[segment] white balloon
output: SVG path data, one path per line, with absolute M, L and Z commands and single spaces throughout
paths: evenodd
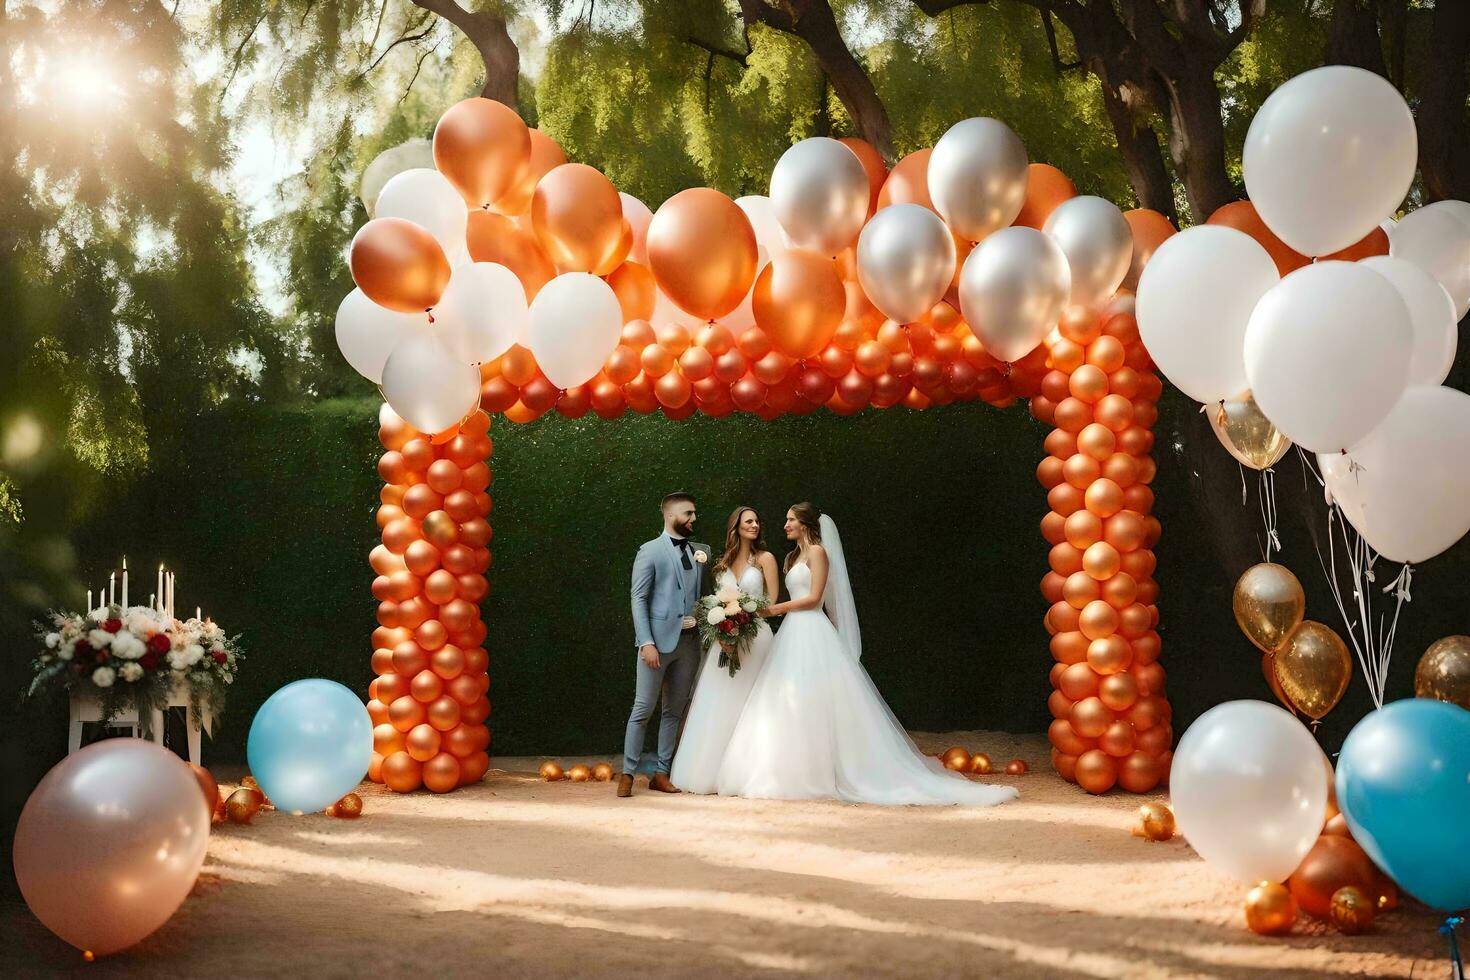
M 762 195 L 748 195 L 735 199 L 735 204 L 745 213 L 751 224 L 755 234 L 758 246 L 770 254 L 791 249 L 792 245 L 778 221 L 770 198 Z
M 953 280 L 957 257 L 953 236 L 934 212 L 917 204 L 901 203 L 879 210 L 861 231 L 857 249 L 857 269 L 859 281 L 869 300 L 885 316 L 899 323 L 913 322 L 932 308 L 945 294 Z
M 1454 303 L 1456 320 L 1462 318 L 1470 308 L 1470 231 L 1452 213 L 1430 207 L 1417 210 L 1400 219 L 1389 232 L 1391 256 L 1411 262 L 1431 275 L 1443 285 Z
M 542 287 L 530 307 L 529 347 L 547 378 L 558 388 L 566 389 L 585 383 L 594 377 L 619 343 L 622 324 L 621 307 L 613 290 L 603 279 L 587 273 L 573 272 L 559 275 Z
M 639 199 L 624 192 L 619 192 L 624 219 L 630 224 L 634 243 L 628 255 L 628 259 L 642 265 L 647 265 L 646 237 L 648 226 L 652 218 L 652 211 Z
M 1470 394 L 1435 385 L 1411 386 L 1378 427 L 1351 449 L 1350 454 L 1319 454 L 1318 460 L 1329 491 L 1350 522 L 1378 553 L 1396 562 L 1421 562 L 1449 549 L 1470 529 Z
M 1296 868 L 1319 837 L 1326 814 L 1327 776 L 1318 744 L 1303 725 L 1283 709 L 1260 701 L 1240 700 L 1217 705 L 1200 716 L 1184 733 L 1175 751 L 1170 772 L 1170 796 L 1180 830 L 1197 853 L 1213 868 L 1242 882 L 1284 881 Z
M 335 319 L 335 337 L 341 353 L 353 369 L 375 384 L 381 384 L 384 365 L 392 351 L 403 338 L 416 331 L 427 329 L 427 319 L 422 313 L 412 314 L 400 313 L 381 306 L 366 297 L 360 289 L 355 288 L 340 304 Z
M 972 242 L 977 242 L 1014 221 L 1024 204 L 1028 181 L 1028 155 L 1020 138 L 1004 123 L 989 117 L 975 117 L 956 123 L 940 139 L 933 149 L 926 171 L 927 186 L 936 210 L 957 235 Z
M 1170 237 L 1157 248 L 1141 275 L 1136 300 L 1136 315 L 1142 340 L 1157 366 L 1174 385 L 1195 401 L 1214 402 L 1233 397 L 1247 386 L 1242 348 L 1247 325 L 1258 300 L 1280 281 L 1277 267 L 1264 248 L 1248 235 L 1230 228 L 1200 224 Z
M 1248 194 L 1263 221 L 1284 243 L 1305 256 L 1323 256 L 1355 244 L 1395 211 L 1411 187 L 1417 160 L 1417 137 L 1413 117 L 1401 94 L 1380 75 L 1355 67 L 1331 65 L 1303 73 L 1283 84 L 1266 99 L 1250 124 L 1243 151 L 1244 178 Z
M 1430 275 L 1411 262 L 1386 256 L 1371 256 L 1358 263 L 1381 274 L 1395 286 L 1408 307 L 1413 335 L 1413 345 L 1409 373 L 1409 385 L 1437 385 L 1443 382 L 1452 365 L 1457 347 L 1457 327 L 1454 304 L 1446 290 Z
M 441 299 L 434 309 L 434 333 L 450 352 L 467 364 L 481 364 L 500 356 L 526 336 L 529 314 L 523 286 L 517 276 L 507 268 L 496 263 L 478 262 L 456 268 Z
M 467 255 L 466 233 L 468 214 L 463 198 L 450 182 L 437 169 L 417 168 L 398 173 L 385 184 L 377 200 L 376 211 L 378 217 L 397 217 L 411 221 L 423 227 L 437 240 L 448 256 Z
M 866 171 L 856 155 L 839 141 L 824 137 L 812 137 L 796 143 L 783 154 L 773 169 L 770 184 L 770 198 L 774 213 L 792 245 L 833 257 L 851 244 L 867 218 L 870 190 Z
M 1321 261 L 1292 272 L 1262 298 L 1252 314 L 1243 343 L 1247 381 L 1259 408 L 1286 437 L 1313 452 L 1333 452 L 1353 446 L 1386 416 L 1407 385 L 1413 335 L 1407 306 L 1390 281 L 1371 269 L 1354 262 Z
M 418 138 L 380 152 L 364 170 L 360 183 L 360 196 L 369 218 L 376 217 L 376 203 L 383 188 L 390 179 L 401 172 L 415 168 L 434 168 L 432 145 L 428 139 Z
M 1131 229 L 1121 211 L 1111 202 L 1097 196 L 1078 196 L 1065 201 L 1056 207 L 1046 221 L 1043 230 L 1055 240 L 1067 258 L 1071 274 L 1071 302 L 1075 305 L 1094 307 L 1112 296 L 1127 274 L 1132 261 L 1133 241 Z
M 1460 200 L 1450 199 L 1433 203 L 1420 210 L 1426 210 L 1442 212 L 1448 214 L 1460 222 L 1470 233 L 1470 202 Z
M 1035 349 L 1057 322 L 1070 296 L 1070 275 L 1065 256 L 1052 238 L 1030 227 L 1008 227 L 988 236 L 969 254 L 960 276 L 959 296 L 963 317 L 991 355 L 1002 361 L 1016 361 Z
M 428 331 L 417 331 L 402 340 L 389 356 L 383 370 L 382 390 L 385 398 L 394 411 L 411 425 L 423 432 L 440 433 L 463 420 L 478 403 L 480 388 L 480 371 L 455 357 Z

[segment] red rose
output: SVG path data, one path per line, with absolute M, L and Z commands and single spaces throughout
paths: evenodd
M 74 645 L 76 659 L 80 660 L 93 650 L 89 641 L 80 638 Z
M 227 660 L 227 653 L 223 650 L 216 650 L 212 652 L 212 656 L 215 662 L 220 665 L 224 665 Z
M 160 654 L 151 651 L 146 653 L 140 658 L 139 662 L 145 671 L 152 671 L 157 665 L 160 658 Z
M 108 657 L 106 651 L 98 650 L 95 656 L 95 663 L 102 664 L 107 661 Z
M 750 622 L 750 615 L 742 611 L 741 613 L 737 614 L 736 620 L 741 626 Z
M 149 638 L 147 645 L 148 649 L 154 653 L 160 655 L 167 653 L 171 647 L 171 641 L 164 633 L 158 633 Z
M 122 621 L 116 618 L 112 618 L 107 620 L 102 624 L 102 628 L 108 632 L 115 634 L 119 632 L 122 628 Z
M 737 628 L 735 623 L 731 620 L 727 619 L 720 623 L 718 627 L 720 631 L 728 634 L 735 632 Z

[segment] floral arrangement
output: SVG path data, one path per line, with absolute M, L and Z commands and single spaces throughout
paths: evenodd
M 187 683 L 193 708 L 207 707 L 215 717 L 223 712 L 226 688 L 233 680 L 243 657 L 236 637 L 229 637 L 215 622 L 195 618 L 179 621 L 151 607 L 107 605 L 83 614 L 52 612 L 49 627 L 36 623 L 43 649 L 34 662 L 35 674 L 26 696 L 81 690 L 96 694 L 101 700 L 103 719 L 111 719 L 127 708 L 134 708 L 146 735 L 153 709 L 166 707 L 173 686 Z
M 752 595 L 728 584 L 714 594 L 700 598 L 696 611 L 696 616 L 702 641 L 707 647 L 717 643 L 721 650 L 719 665 L 728 668 L 731 677 L 740 669 L 740 658 L 760 629 L 756 613 L 770 604 L 766 598 Z

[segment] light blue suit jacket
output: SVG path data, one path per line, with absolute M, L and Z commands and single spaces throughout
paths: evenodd
M 692 614 L 699 597 L 711 552 L 709 546 L 691 541 L 691 570 L 683 569 L 680 551 L 669 534 L 665 533 L 640 546 L 632 568 L 631 601 L 636 647 L 652 643 L 661 654 L 673 651 L 679 640 L 682 617 Z M 695 559 L 694 552 L 703 552 L 707 560 L 702 564 Z

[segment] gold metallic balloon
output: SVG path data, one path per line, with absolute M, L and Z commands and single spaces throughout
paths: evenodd
M 990 774 L 993 769 L 992 761 L 988 755 L 984 753 L 976 753 L 969 759 L 968 771 L 975 774 Z
M 1262 672 L 1273 694 L 1281 704 L 1295 715 L 1297 709 L 1291 703 L 1285 692 L 1281 687 L 1275 675 L 1275 654 L 1268 652 L 1262 654 L 1261 665 Z
M 611 765 L 607 763 L 598 763 L 592 768 L 591 773 L 593 780 L 602 782 L 606 782 L 611 780 L 613 776 L 613 769 Z
M 591 772 L 589 767 L 583 764 L 577 764 L 568 769 L 566 775 L 569 780 L 573 782 L 586 782 L 590 780 Z
M 1141 805 L 1139 809 L 1140 824 L 1143 836 L 1152 841 L 1160 842 L 1172 839 L 1176 831 L 1176 821 L 1171 807 L 1165 802 L 1153 801 Z
M 1415 693 L 1417 697 L 1440 700 L 1456 704 L 1470 710 L 1470 636 L 1456 635 L 1434 641 L 1421 658 L 1415 672 Z
M 1300 582 L 1287 567 L 1273 563 L 1262 563 L 1251 567 L 1237 581 L 1234 591 L 1232 605 L 1237 624 L 1255 646 L 1267 653 L 1279 651 L 1302 620 L 1305 607 L 1305 596 Z
M 557 762 L 549 761 L 542 764 L 539 770 L 540 776 L 547 782 L 560 780 L 565 776 L 562 768 Z
M 1347 885 L 1338 889 L 1332 894 L 1329 917 L 1331 922 L 1345 935 L 1354 935 L 1363 931 L 1370 926 L 1376 914 L 1376 902 L 1358 886 Z
M 261 793 L 257 790 L 242 786 L 231 793 L 226 802 L 226 813 L 230 822 L 240 824 L 249 823 L 256 813 L 261 809 L 264 799 Z
M 1028 767 L 1025 761 L 1020 759 L 1014 759 L 1007 763 L 1005 770 L 1007 775 L 1020 775 L 1024 774 L 1028 771 Z
M 1248 390 L 1235 399 L 1226 400 L 1207 408 L 1206 413 L 1213 431 L 1221 443 L 1239 462 L 1256 470 L 1263 470 L 1272 466 L 1282 458 L 1291 445 L 1291 441 L 1274 426 L 1260 410 L 1251 394 Z
M 355 819 L 361 815 L 363 807 L 361 798 L 356 793 L 349 793 L 332 806 L 331 815 L 345 819 Z
M 1244 908 L 1247 925 L 1253 932 L 1263 935 L 1280 935 L 1289 932 L 1297 917 L 1296 902 L 1291 893 L 1284 885 L 1275 882 L 1263 881 L 1249 891 L 1246 898 Z
M 1351 657 L 1345 643 L 1337 633 L 1329 627 L 1313 621 L 1303 621 L 1291 635 L 1287 642 L 1275 656 L 1275 676 L 1293 705 L 1315 720 L 1319 720 L 1334 708 L 1345 692 L 1352 674 Z
M 940 756 L 941 760 L 947 769 L 963 772 L 967 770 L 971 761 L 971 755 L 966 749 L 956 746 L 948 749 Z

